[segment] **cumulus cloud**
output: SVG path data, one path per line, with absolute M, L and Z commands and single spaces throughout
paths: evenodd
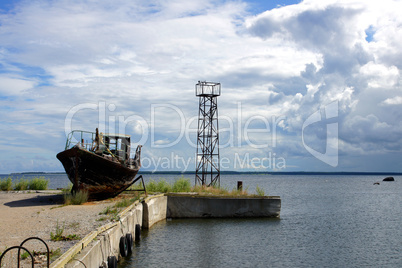
M 393 98 L 388 98 L 381 103 L 383 106 L 400 105 L 402 104 L 402 98 L 401 96 L 397 96 Z

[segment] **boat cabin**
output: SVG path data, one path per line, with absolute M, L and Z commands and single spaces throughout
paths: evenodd
M 76 145 L 87 150 L 96 154 L 102 156 L 111 160 L 117 160 L 122 163 L 126 163 L 130 158 L 130 136 L 121 134 L 108 134 L 98 133 L 98 129 L 96 129 L 96 133 L 92 132 L 77 130 L 70 132 L 67 139 L 65 150 L 69 149 Z

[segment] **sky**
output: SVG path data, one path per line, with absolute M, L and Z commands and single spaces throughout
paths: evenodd
M 402 172 L 402 126 L 401 122 L 402 94 L 401 79 L 402 45 L 402 1 L 373 1 L 359 0 L 251 1 L 165 0 L 137 1 L 53 0 L 8 0 L 0 2 L 0 174 L 31 171 L 60 172 L 64 170 L 55 155 L 64 149 L 67 135 L 73 129 L 93 131 L 98 127 L 102 132 L 132 135 L 132 148 L 142 143 L 142 170 L 168 170 L 191 171 L 195 169 L 196 138 L 199 100 L 195 93 L 195 84 L 199 81 L 220 82 L 221 88 L 218 105 L 221 170 L 254 171 L 313 171 Z

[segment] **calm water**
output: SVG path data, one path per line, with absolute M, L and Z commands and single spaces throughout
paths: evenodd
M 213 219 L 181 220 L 175 219 L 157 224 L 148 231 L 143 232 L 142 240 L 137 244 L 132 256 L 119 267 L 402 267 L 401 246 L 402 200 L 402 177 L 395 177 L 396 182 L 382 182 L 379 186 L 372 183 L 382 180 L 382 176 L 274 176 L 251 175 L 242 177 L 226 176 L 221 177 L 221 183 L 231 189 L 235 187 L 237 180 L 242 180 L 245 187 L 249 186 L 249 192 L 254 191 L 256 185 L 264 189 L 268 195 L 281 195 L 282 201 L 281 220 L 263 219 Z
M 136 267 L 402 267 L 402 233 L 401 229 L 402 217 L 402 176 L 395 176 L 395 182 L 382 182 L 379 186 L 372 183 L 382 180 L 383 176 L 349 176 L 329 175 L 315 176 L 299 175 L 295 176 L 275 175 L 247 175 L 243 176 L 225 175 L 221 177 L 221 185 L 231 189 L 236 187 L 236 181 L 241 180 L 249 192 L 254 192 L 257 185 L 270 195 L 279 195 L 282 199 L 281 219 L 209 219 L 183 220 L 175 219 L 158 223 L 148 231 L 143 231 L 141 241 L 137 243 L 133 255 L 120 264 L 119 268 Z M 45 175 L 50 181 L 50 188 L 66 187 L 69 181 L 65 175 Z M 145 180 L 164 178 L 172 182 L 178 175 L 144 175 Z

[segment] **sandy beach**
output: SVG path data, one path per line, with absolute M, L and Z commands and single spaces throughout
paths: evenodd
M 75 243 L 80 240 L 68 241 L 50 241 L 50 232 L 56 233 L 56 225 L 64 228 L 63 235 L 75 235 L 83 237 L 96 228 L 106 223 L 105 221 L 96 221 L 103 216 L 98 214 L 106 208 L 114 204 L 115 200 L 109 200 L 93 202 L 89 202 L 82 205 L 75 205 L 63 206 L 63 197 L 61 193 L 57 191 L 34 191 L 28 192 L 0 192 L 0 252 L 4 252 L 6 248 L 18 245 L 27 238 L 34 236 L 43 239 L 48 245 L 51 250 L 55 251 L 59 248 L 62 254 Z M 32 240 L 23 245 L 31 251 L 33 250 L 43 252 L 47 250 L 42 243 Z

